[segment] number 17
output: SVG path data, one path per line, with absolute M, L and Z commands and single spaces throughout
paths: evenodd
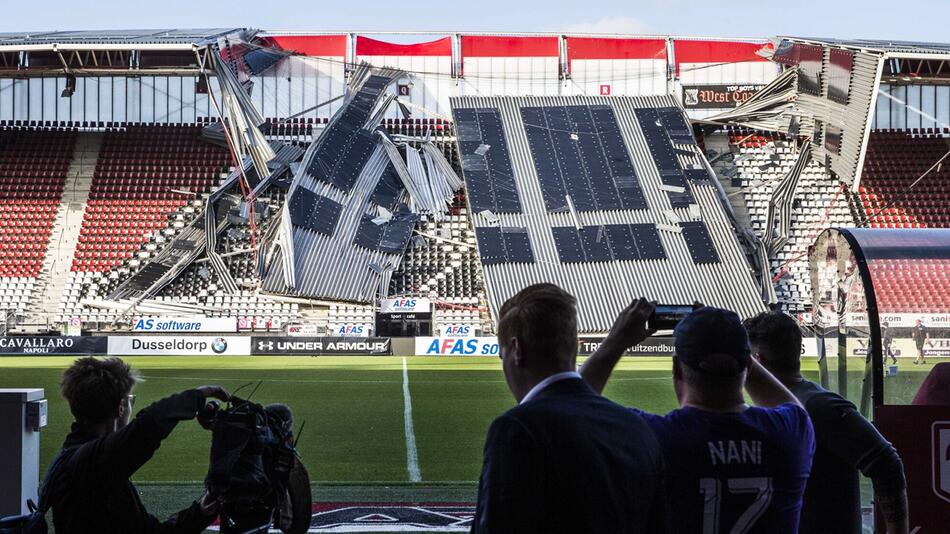
M 743 512 L 729 531 L 729 534 L 745 534 L 750 529 L 766 510 L 771 500 L 773 492 L 772 485 L 772 479 L 768 477 L 750 477 L 746 478 L 731 478 L 726 480 L 727 487 L 730 494 L 742 494 L 755 493 L 755 499 L 747 509 Z M 703 534 L 718 534 L 721 494 L 721 480 L 713 478 L 701 478 L 700 483 L 700 491 L 704 497 L 704 505 Z

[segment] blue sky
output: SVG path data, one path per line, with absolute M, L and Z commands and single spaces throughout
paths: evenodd
M 557 31 L 759 37 L 782 35 L 887 39 L 950 42 L 950 0 L 857 1 L 845 0 L 736 1 L 732 0 L 598 0 L 594 1 L 478 0 L 464 2 L 421 0 L 306 1 L 296 0 L 261 1 L 235 0 L 216 2 L 205 0 L 99 0 L 92 2 L 60 0 L 4 1 L 0 31 L 26 31 L 79 29 L 201 27 L 251 27 L 292 30 L 395 31 Z

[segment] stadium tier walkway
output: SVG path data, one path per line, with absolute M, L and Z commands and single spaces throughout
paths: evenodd
M 28 325 L 47 325 L 58 313 L 58 306 L 69 274 L 80 233 L 81 226 L 102 141 L 102 133 L 85 133 L 78 136 L 59 208 L 50 237 L 50 244 L 43 262 L 43 272 L 48 273 L 45 283 L 31 305 Z

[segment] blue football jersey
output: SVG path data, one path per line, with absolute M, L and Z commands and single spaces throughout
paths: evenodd
M 665 458 L 665 495 L 669 532 L 713 534 L 743 534 L 747 533 L 792 534 L 797 532 L 803 494 L 810 471 L 815 446 L 813 429 L 807 413 L 797 405 L 787 404 L 773 409 L 753 407 L 739 413 L 716 413 L 689 407 L 675 410 L 664 416 L 639 411 L 656 433 Z

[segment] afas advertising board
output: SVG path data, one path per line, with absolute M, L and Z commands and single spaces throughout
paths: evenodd
M 496 337 L 416 337 L 415 342 L 415 355 L 473 356 L 497 356 L 499 352 L 499 345 Z
M 467 324 L 446 324 L 440 326 L 438 330 L 439 336 L 448 338 L 459 337 L 475 337 L 476 335 L 475 327 Z
M 413 313 L 427 313 L 431 312 L 431 300 L 423 298 L 399 298 L 395 299 L 382 299 L 380 303 L 380 313 L 400 314 Z

